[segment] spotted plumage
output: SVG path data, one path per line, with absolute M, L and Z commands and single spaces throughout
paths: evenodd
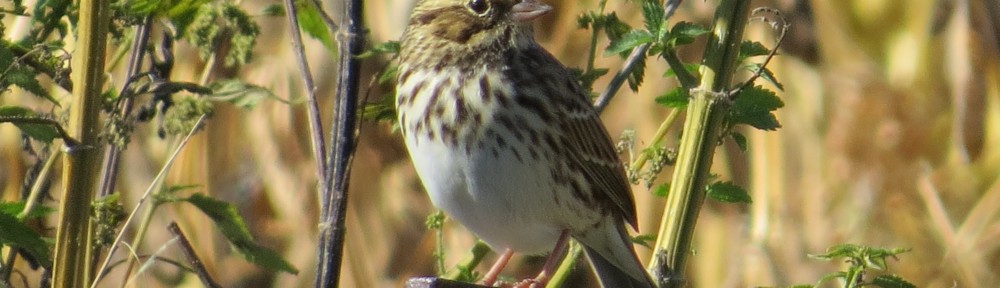
M 549 6 L 530 0 L 423 0 L 416 6 L 402 41 L 396 100 L 399 124 L 412 160 L 432 202 L 497 250 L 509 249 L 530 254 L 544 253 L 552 249 L 563 230 L 583 244 L 603 285 L 611 287 L 652 287 L 628 239 L 625 222 L 636 228 L 634 201 L 622 166 L 609 136 L 587 96 L 568 70 L 533 40 L 530 21 L 547 12 Z

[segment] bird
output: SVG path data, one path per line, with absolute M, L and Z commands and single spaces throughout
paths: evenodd
M 398 124 L 413 165 L 432 203 L 497 251 L 502 251 L 501 259 L 484 277 L 484 284 L 491 286 L 513 252 L 535 255 L 553 251 L 538 277 L 526 280 L 528 284 L 544 284 L 570 237 L 581 243 L 602 287 L 655 287 L 637 256 L 625 225 L 638 229 L 635 202 L 624 169 L 610 136 L 590 102 L 589 95 L 569 70 L 535 41 L 532 22 L 551 11 L 552 7 L 537 0 L 420 0 L 414 8 L 401 39 L 395 100 Z

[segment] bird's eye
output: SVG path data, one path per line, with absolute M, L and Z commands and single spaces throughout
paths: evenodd
M 468 0 L 467 7 L 474 13 L 480 16 L 485 15 L 490 10 L 491 6 L 489 0 Z

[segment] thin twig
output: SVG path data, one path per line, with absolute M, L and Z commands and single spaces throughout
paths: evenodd
M 307 113 L 311 139 L 312 151 L 315 160 L 319 191 L 329 191 L 326 175 L 329 171 L 326 161 L 326 146 L 324 138 L 324 133 L 320 117 L 319 106 L 316 96 L 316 88 L 307 59 L 306 58 L 301 35 L 297 20 L 297 10 L 293 0 L 285 0 L 286 15 L 292 40 L 293 49 L 296 55 L 298 65 L 306 92 L 307 98 Z
M 216 288 L 221 287 L 211 276 L 193 248 L 190 242 L 180 229 L 176 222 L 171 222 L 168 226 L 168 230 L 178 238 L 180 243 L 180 247 L 196 273 L 206 287 Z
M 751 86 L 762 74 L 771 60 L 775 56 L 778 49 L 782 43 L 790 27 L 790 23 L 788 23 L 780 11 L 772 8 L 762 7 L 753 10 L 752 15 L 764 12 L 768 12 L 773 13 L 778 16 L 782 24 L 779 35 L 776 41 L 775 47 L 771 49 L 763 62 L 754 73 L 751 77 L 739 85 L 739 87 L 728 92 L 727 95 L 730 99 L 733 99 L 744 89 Z
M 600 113 L 609 104 L 611 100 L 617 93 L 639 61 L 645 61 L 644 56 L 650 47 L 650 43 L 645 43 L 634 48 L 628 56 L 622 69 L 618 71 L 609 83 L 607 87 L 596 100 L 594 105 L 596 110 Z M 667 0 L 664 4 L 664 22 L 672 16 L 679 6 L 682 0 Z
M 118 95 L 120 95 L 119 99 L 118 112 L 123 122 L 116 125 L 126 125 L 133 106 L 134 98 L 126 94 L 129 90 L 131 85 L 136 79 L 143 62 L 151 28 L 152 19 L 151 15 L 144 18 L 142 24 L 137 27 L 134 38 L 133 46 L 131 47 L 132 53 L 129 59 L 128 65 L 125 77 L 126 81 L 123 85 Z M 124 147 L 120 147 L 112 141 L 107 148 L 108 152 L 105 157 L 101 179 L 101 185 L 97 197 L 103 197 L 112 193 L 117 179 L 119 167 L 119 158 Z
M 136 205 L 130 213 L 128 217 L 121 227 L 126 227 L 131 223 L 138 211 L 143 205 L 152 193 L 154 188 L 166 175 L 169 169 L 179 154 L 183 149 L 191 138 L 200 128 L 204 123 L 206 115 L 202 115 L 198 120 L 194 126 L 182 140 L 161 168 L 161 169 L 143 194 L 139 199 Z M 109 249 L 101 267 L 94 278 L 91 288 L 95 288 L 103 275 L 107 273 L 108 266 L 112 257 L 127 230 L 121 228 L 112 245 Z
M 343 9 L 343 16 L 338 35 L 339 67 L 338 87 L 333 106 L 335 118 L 331 130 L 332 145 L 328 154 L 327 165 L 333 171 L 323 176 L 329 177 L 330 190 L 319 192 L 321 209 L 319 227 L 318 264 L 314 287 L 338 287 L 345 235 L 345 222 L 350 170 L 350 164 L 356 143 L 357 115 L 360 75 L 360 60 L 356 56 L 362 53 L 364 44 L 362 11 L 363 7 L 360 0 L 347 0 Z

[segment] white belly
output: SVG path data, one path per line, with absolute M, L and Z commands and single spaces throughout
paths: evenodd
M 553 184 L 549 176 L 551 171 L 539 162 L 532 159 L 526 151 L 520 152 L 523 162 L 515 158 L 513 150 L 502 149 L 496 158 L 490 149 L 471 149 L 471 158 L 462 151 L 452 151 L 442 143 L 424 138 L 417 141 L 408 136 L 406 142 L 414 164 L 433 204 L 461 223 L 496 250 L 510 249 L 530 254 L 543 253 L 552 249 L 561 231 L 568 228 L 562 219 L 552 196 Z

